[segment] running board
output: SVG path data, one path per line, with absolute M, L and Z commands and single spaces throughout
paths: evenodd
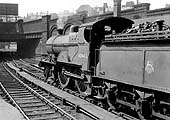
M 75 78 L 79 80 L 84 80 L 84 77 L 81 76 L 76 74 L 70 73 L 71 72 L 64 71 L 64 75 L 69 76 Z

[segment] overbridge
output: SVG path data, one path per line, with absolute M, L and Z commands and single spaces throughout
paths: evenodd
M 50 27 L 54 27 L 56 25 L 57 19 L 51 20 L 49 15 L 45 16 L 44 16 L 40 19 L 32 21 L 27 22 L 23 22 L 23 20 L 19 20 L 15 22 L 0 22 L 0 42 L 16 42 L 17 44 L 17 50 L 16 52 L 18 56 L 23 57 L 32 57 L 36 54 L 36 50 L 37 51 L 44 53 L 44 48 L 43 46 L 45 42 L 44 40 L 48 39 L 48 38 L 50 35 L 49 31 Z

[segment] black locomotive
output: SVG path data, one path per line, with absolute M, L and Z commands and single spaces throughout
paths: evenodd
M 83 24 L 79 26 L 73 25 L 70 29 L 70 33 L 66 35 L 52 36 L 46 43 L 46 47 L 50 57 L 48 59 L 40 61 L 40 66 L 44 68 L 44 73 L 47 79 L 53 74 L 56 83 L 60 85 L 61 88 L 68 88 L 73 89 L 84 95 L 91 96 L 99 100 L 107 100 L 108 108 L 117 109 L 126 107 L 134 110 L 138 114 L 140 119 L 170 119 L 170 46 L 170 30 L 168 26 L 166 26 L 162 20 L 151 23 L 141 24 L 135 27 L 133 25 L 134 22 L 128 19 L 120 17 L 110 17 L 90 23 Z

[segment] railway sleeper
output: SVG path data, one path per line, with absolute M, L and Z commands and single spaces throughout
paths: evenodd
M 22 90 L 24 91 L 9 91 L 10 94 L 14 94 L 23 93 L 28 94 L 28 91 Z
M 40 110 L 30 111 L 32 112 L 27 112 L 27 116 L 28 114 L 30 118 L 31 117 L 44 114 L 46 115 L 49 114 L 47 115 L 52 114 L 56 111 L 54 109 L 53 111 L 48 109 L 43 110 L 39 109 Z
M 36 99 L 30 99 L 28 100 L 17 100 L 18 105 L 19 104 L 23 104 L 36 103 L 40 102 L 40 100 Z
M 26 108 L 28 107 L 22 109 L 26 112 L 29 112 L 41 110 L 47 110 L 51 108 L 46 106 L 40 106 L 42 107 L 38 107 Z
M 21 106 L 23 108 L 28 108 L 33 107 L 31 108 L 37 107 L 46 106 L 46 104 L 44 103 L 32 103 L 28 104 L 19 104 L 19 106 Z
M 11 96 L 16 97 L 22 97 L 24 96 L 29 97 L 33 95 L 30 93 L 11 93 Z
M 60 114 L 54 113 L 52 114 L 46 114 L 48 115 L 44 114 L 46 115 L 33 116 L 32 115 L 31 120 L 43 120 L 52 119 L 56 119 L 63 118 Z
M 22 98 L 24 97 L 15 98 L 13 99 L 18 100 L 31 100 L 37 98 L 34 96 L 30 96 L 32 97 L 28 97 L 24 98 L 26 97 Z

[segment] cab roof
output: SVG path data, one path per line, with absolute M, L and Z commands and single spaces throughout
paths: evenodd
M 105 26 L 109 26 L 117 32 L 120 33 L 118 32 L 122 32 L 122 30 L 129 28 L 133 25 L 131 24 L 133 24 L 135 23 L 131 20 L 126 18 L 120 17 L 109 17 L 107 18 L 103 18 L 103 19 L 88 23 L 83 24 L 78 27 L 89 27 L 93 30 L 95 31 L 96 30 L 104 29 Z

